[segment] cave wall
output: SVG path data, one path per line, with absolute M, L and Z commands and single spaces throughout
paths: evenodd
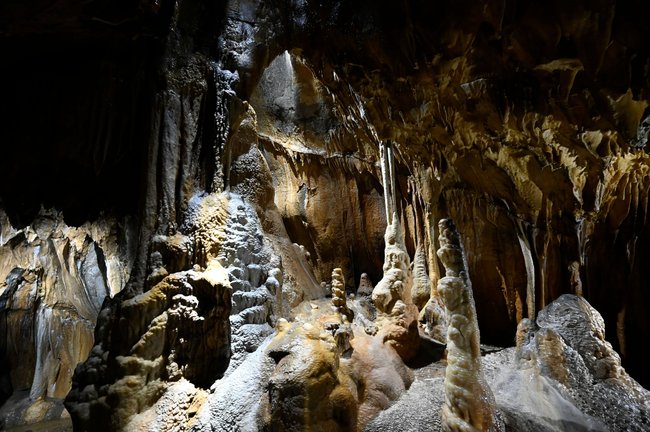
M 608 2 L 538 5 L 517 2 L 477 5 L 460 2 L 442 5 L 407 2 L 382 3 L 376 7 L 362 2 L 353 9 L 343 2 L 334 8 L 309 6 L 300 11 L 314 20 L 299 28 L 311 34 L 315 27 L 328 37 L 312 38 L 305 43 L 300 33 L 293 41 L 346 113 L 347 124 L 362 137 L 376 132 L 376 139 L 397 142 L 399 160 L 413 171 L 430 168 L 435 174 L 417 186 L 436 218 L 449 216 L 457 220 L 469 251 L 470 273 L 480 275 L 474 283 L 483 338 L 505 344 L 514 334 L 514 323 L 565 292 L 581 292 L 603 312 L 612 344 L 623 353 L 624 364 L 643 381 L 646 373 L 639 364 L 644 346 L 634 344 L 648 337 L 642 309 L 647 307 L 647 288 L 640 272 L 634 272 L 633 283 L 626 280 L 638 257 L 637 246 L 646 243 L 644 218 L 648 185 L 645 175 L 647 131 L 645 124 L 648 86 L 646 36 L 649 27 L 634 12 L 641 4 Z M 351 28 L 355 29 L 354 43 L 345 40 Z M 498 235 L 489 234 L 496 223 Z
M 275 131 L 308 129 L 317 134 L 332 115 L 338 120 L 325 139 L 309 136 L 301 141 L 310 151 L 329 155 L 348 152 L 377 161 L 379 141 L 396 142 L 398 163 L 403 167 L 399 189 L 403 208 L 426 208 L 433 220 L 447 216 L 459 221 L 459 228 L 469 249 L 470 273 L 482 275 L 474 284 L 479 319 L 485 340 L 506 345 L 513 338 L 516 321 L 533 314 L 563 292 L 583 294 L 603 313 L 611 343 L 622 352 L 624 364 L 645 383 L 641 342 L 648 336 L 643 312 L 648 305 L 647 288 L 641 273 L 631 271 L 645 242 L 645 213 L 648 185 L 646 175 L 648 50 L 643 41 L 649 29 L 635 11 L 642 10 L 641 3 L 604 1 L 567 5 L 556 1 L 543 7 L 525 2 L 431 4 L 419 2 L 340 3 L 324 5 L 308 2 L 277 11 L 265 3 L 259 9 L 278 19 L 276 27 L 259 19 L 248 26 L 253 41 L 275 47 L 269 40 L 277 41 L 298 59 L 291 62 L 309 67 L 325 98 L 334 100 L 332 113 L 320 114 L 320 123 L 314 121 L 314 102 L 300 101 L 311 117 L 296 111 L 292 123 L 281 94 L 274 98 Z M 428 251 L 436 240 L 431 230 L 424 229 L 425 214 L 412 218 L 424 233 Z M 243 61 L 236 64 L 246 77 L 262 77 L 262 69 Z M 262 135 L 268 135 L 266 114 L 260 114 Z M 304 88 L 311 78 L 295 85 L 306 95 L 314 92 Z M 241 97 L 249 93 L 252 81 L 243 81 Z M 417 243 L 415 222 L 408 236 L 411 244 Z M 270 108 L 252 98 L 253 107 Z M 429 265 L 431 277 L 435 280 L 435 265 Z
M 0 44 L 11 61 L 3 62 L 1 117 L 7 126 L 0 128 L 6 169 L 0 171 L 0 204 L 7 214 L 2 229 L 32 227 L 42 207 L 60 210 L 65 223 L 74 227 L 109 214 L 119 226 L 131 219 L 136 228 L 118 241 L 129 259 L 115 255 L 131 276 L 125 292 L 104 306 L 110 321 L 121 322 L 120 303 L 149 292 L 164 275 L 208 268 L 207 261 L 192 248 L 179 252 L 168 240 L 196 234 L 188 220 L 195 197 L 230 191 L 250 202 L 281 263 L 265 269 L 283 268 L 276 308 L 261 320 L 270 324 L 302 300 L 321 296 L 320 286 L 337 266 L 343 268 L 352 289 L 363 271 L 379 280 L 385 221 L 379 154 L 380 142 L 394 142 L 398 169 L 398 200 L 410 255 L 422 244 L 433 286 L 438 277 L 436 220 L 448 217 L 455 219 L 467 250 L 479 322 L 485 342 L 511 345 L 517 324 L 565 292 L 583 295 L 603 314 L 608 337 L 632 375 L 646 386 L 649 380 L 643 357 L 650 299 L 642 265 L 647 259 L 648 156 L 646 152 L 650 53 L 645 42 L 650 32 L 640 1 L 549 2 L 543 6 L 526 2 L 453 2 L 385 1 L 335 2 L 235 1 L 217 4 L 186 0 L 179 2 L 92 2 L 83 7 L 61 0 L 46 8 L 9 2 L 2 6 Z M 114 357 L 133 348 L 110 342 L 118 325 L 98 327 L 96 339 Z M 156 236 L 172 252 L 166 256 L 154 243 Z

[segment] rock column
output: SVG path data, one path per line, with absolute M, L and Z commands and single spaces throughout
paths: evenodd
M 437 253 L 445 268 L 446 276 L 438 281 L 438 290 L 445 303 L 449 325 L 447 332 L 447 365 L 445 381 L 445 402 L 442 409 L 443 429 L 447 431 L 484 431 L 497 430 L 494 424 L 495 418 L 495 407 L 493 394 L 485 381 L 481 366 L 480 338 L 473 296 L 464 253 L 460 238 L 453 221 L 449 219 L 444 219 L 439 222 L 440 248 Z

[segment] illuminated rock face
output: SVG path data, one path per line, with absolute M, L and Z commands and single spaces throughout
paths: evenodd
M 74 366 L 87 358 L 93 344 L 94 327 L 104 299 L 113 296 L 122 289 L 130 273 L 132 241 L 130 227 L 110 218 L 102 219 L 76 227 L 67 226 L 59 212 L 43 212 L 27 228 L 14 229 L 4 213 L 0 211 L 0 278 L 3 282 L 0 286 L 0 357 L 2 365 L 0 395 L 3 402 L 10 398 L 0 411 L 6 427 L 45 420 L 55 420 L 61 416 L 61 401 L 70 390 Z
M 477 321 L 485 343 L 511 345 L 519 322 L 532 324 L 562 293 L 581 295 L 601 312 L 607 337 L 629 374 L 647 386 L 650 381 L 644 353 L 648 337 L 648 280 L 643 269 L 650 256 L 647 210 L 650 175 L 648 152 L 648 24 L 635 3 L 547 1 L 544 5 L 497 1 L 287 2 L 281 7 L 269 1 L 87 2 L 56 1 L 50 7 L 12 2 L 0 6 L 0 44 L 3 48 L 0 115 L 3 165 L 0 176 L 0 244 L 0 401 L 14 395 L 0 409 L 8 425 L 61 416 L 61 399 L 71 386 L 67 404 L 78 427 L 174 430 L 236 419 L 244 430 L 251 424 L 280 428 L 292 423 L 296 405 L 312 425 L 363 426 L 407 390 L 406 365 L 425 361 L 418 330 L 444 342 L 447 328 L 458 328 L 445 311 L 445 295 L 437 289 L 442 262 L 437 258 L 439 218 L 453 218 L 466 248 L 466 269 L 472 276 Z M 323 376 L 322 364 L 338 372 L 326 376 L 327 390 L 357 405 L 338 418 L 319 404 L 267 402 L 269 393 L 245 378 L 277 383 L 275 395 L 308 394 L 319 385 L 297 385 L 262 350 L 278 332 L 277 321 L 292 319 L 327 294 L 327 284 L 334 269 L 341 268 L 340 292 L 365 276 L 357 299 L 346 298 L 354 338 L 341 337 L 334 345 L 317 335 L 319 364 L 310 364 L 299 348 L 317 339 L 299 334 L 294 358 L 278 361 Z M 229 397 L 219 385 L 229 382 L 255 391 L 264 423 L 235 411 L 246 397 Z M 620 367 L 608 353 L 605 364 L 584 360 L 596 378 Z M 538 343 L 565 352 L 556 334 L 540 329 Z M 90 354 L 71 382 L 72 370 Z M 598 355 L 610 352 L 596 343 Z

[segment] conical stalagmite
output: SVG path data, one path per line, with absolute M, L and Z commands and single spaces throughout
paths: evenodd
M 444 219 L 439 222 L 440 248 L 437 253 L 445 268 L 446 275 L 438 281 L 438 289 L 445 303 L 449 320 L 447 335 L 447 364 L 445 382 L 445 402 L 442 409 L 443 428 L 448 431 L 486 431 L 499 430 L 495 425 L 496 415 L 494 397 L 484 378 L 481 365 L 480 336 L 471 285 L 463 249 L 459 235 L 452 220 Z

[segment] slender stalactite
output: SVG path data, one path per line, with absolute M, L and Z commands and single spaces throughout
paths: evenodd
M 521 252 L 524 260 L 527 278 L 527 288 L 526 292 L 527 312 L 528 318 L 532 320 L 535 318 L 536 309 L 535 274 L 535 270 L 531 245 L 525 233 L 525 229 L 522 222 L 518 220 L 517 225 L 517 236 L 519 243 Z
M 384 191 L 385 211 L 387 224 L 391 225 L 394 211 L 395 213 L 394 186 L 394 180 L 393 163 L 391 160 L 392 154 L 390 141 L 380 142 L 380 162 L 383 184 Z

